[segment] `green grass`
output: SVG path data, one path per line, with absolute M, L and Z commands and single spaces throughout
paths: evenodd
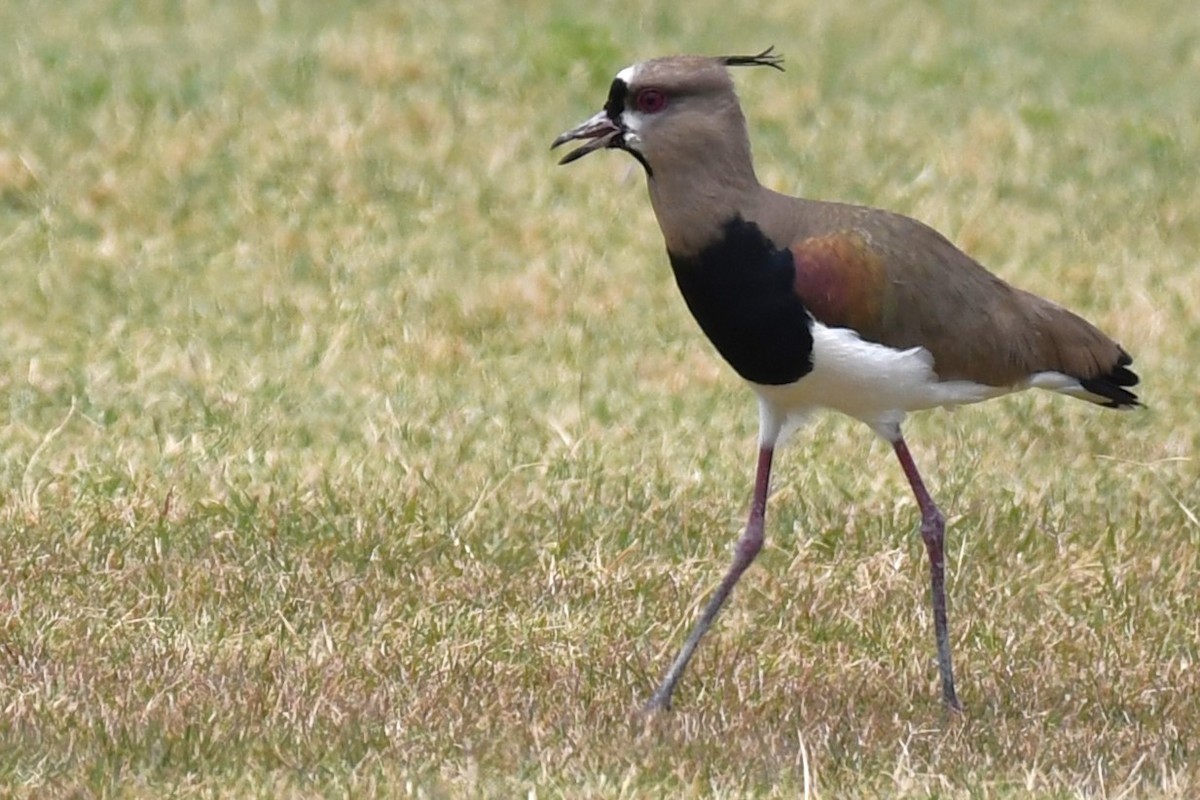
M 145 3 L 110 0 L 0 6 L 0 398 L 0 794 L 7 796 L 797 796 L 1194 796 L 1200 789 L 1200 592 L 1200 416 L 1194 368 L 1200 349 L 1200 219 L 1197 215 L 1200 19 L 1186 3 L 737 3 L 422 3 Z M 909 439 L 948 517 L 951 628 L 966 716 L 948 720 L 939 709 L 924 561 L 914 503 L 890 454 L 862 425 L 830 417 L 801 433 L 779 461 L 765 550 L 680 686 L 677 711 L 644 727 L 632 713 L 653 687 L 725 564 L 749 497 L 756 419 L 753 400 L 700 335 L 677 296 L 635 163 L 614 153 L 559 170 L 548 142 L 600 106 L 614 71 L 653 54 L 751 52 L 776 43 L 789 70 L 738 73 L 762 179 L 782 191 L 882 205 L 929 221 L 1010 281 L 1079 309 L 1134 353 L 1149 410 L 1123 415 L 1033 393 L 910 422 Z

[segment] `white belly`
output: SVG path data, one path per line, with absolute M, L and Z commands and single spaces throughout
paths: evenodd
M 1009 393 L 1026 386 L 995 387 L 964 380 L 940 381 L 935 373 L 932 355 L 922 347 L 900 350 L 865 341 L 848 329 L 832 328 L 813 322 L 812 371 L 793 384 L 775 386 L 751 384 L 763 403 L 764 425 L 769 423 L 768 416 L 773 416 L 779 426 L 799 424 L 816 408 L 829 408 L 862 420 L 890 441 L 895 439 L 906 412 L 943 406 L 952 406 L 978 402 Z

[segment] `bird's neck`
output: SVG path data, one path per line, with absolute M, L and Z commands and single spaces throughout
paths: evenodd
M 754 220 L 765 191 L 757 180 L 747 147 L 744 153 L 739 150 L 720 156 L 712 150 L 701 159 L 690 159 L 678 165 L 670 163 L 656 164 L 648 180 L 650 198 L 668 250 L 678 256 L 687 257 L 699 253 L 721 236 L 727 223 L 736 218 Z

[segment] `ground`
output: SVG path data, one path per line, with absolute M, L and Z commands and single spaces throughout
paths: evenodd
M 1200 221 L 1195 212 L 1200 17 L 1184 3 L 738 3 L 492 3 L 17 3 L 0 8 L 0 343 L 0 795 L 22 797 L 598 796 L 1195 796 L 1200 790 L 1199 410 L 1193 371 L 1200 344 Z M 948 717 L 939 705 L 926 572 L 915 504 L 889 450 L 860 424 L 831 416 L 798 433 L 778 458 L 765 547 L 681 684 L 675 713 L 645 722 L 635 717 L 726 564 L 750 497 L 757 417 L 752 397 L 698 332 L 676 292 L 635 161 L 610 152 L 558 169 L 549 141 L 601 107 L 613 74 L 637 59 L 668 53 L 755 53 L 774 43 L 788 69 L 737 72 L 762 180 L 779 191 L 888 207 L 929 222 L 1005 279 L 1078 310 L 1134 354 L 1147 409 L 1120 414 L 1042 392 L 913 418 L 907 438 L 948 518 L 949 618 L 965 714 Z

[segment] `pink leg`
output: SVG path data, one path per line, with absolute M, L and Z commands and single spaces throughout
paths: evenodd
M 708 602 L 702 614 L 660 685 L 646 705 L 644 710 L 670 709 L 672 695 L 676 685 L 681 678 L 701 639 L 711 626 L 722 606 L 741 576 L 753 561 L 761 549 L 764 539 L 764 522 L 773 454 L 773 446 L 763 445 L 759 451 L 757 473 L 752 504 L 747 525 L 736 546 L 733 562 L 715 593 Z
M 944 582 L 944 518 L 927 491 L 925 486 L 904 440 L 901 436 L 893 442 L 893 447 L 915 495 L 922 515 L 921 534 L 928 553 L 931 571 L 932 596 L 939 671 L 941 676 L 943 700 L 950 709 L 961 711 L 962 707 L 957 697 L 953 676 L 949 639 Z

